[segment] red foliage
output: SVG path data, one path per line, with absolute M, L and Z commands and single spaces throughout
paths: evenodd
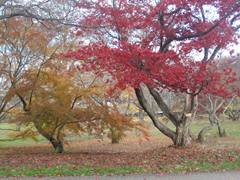
M 237 80 L 236 74 L 229 68 L 214 70 L 218 67 L 213 60 L 211 55 L 216 47 L 221 48 L 226 48 L 231 43 L 236 43 L 236 39 L 231 21 L 235 13 L 240 11 L 240 2 L 236 0 L 161 0 L 158 4 L 151 0 L 139 1 L 121 0 L 117 0 L 110 3 L 106 0 L 97 0 L 93 2 L 82 0 L 77 6 L 86 12 L 86 16 L 80 20 L 80 24 L 90 28 L 86 28 L 78 29 L 77 34 L 84 37 L 90 37 L 93 41 L 86 46 L 80 46 L 78 51 L 72 52 L 68 52 L 66 56 L 80 60 L 84 60 L 83 70 L 94 70 L 100 74 L 105 72 L 109 73 L 116 84 L 116 88 L 137 87 L 142 83 L 158 88 L 166 88 L 172 91 L 181 92 L 196 93 L 203 92 L 226 97 L 233 93 L 225 86 Z M 195 56 L 200 56 L 204 49 L 210 54 L 202 60 Z

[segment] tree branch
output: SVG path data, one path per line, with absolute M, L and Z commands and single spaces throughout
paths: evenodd
M 174 131 L 173 131 L 167 127 L 157 119 L 154 113 L 150 107 L 150 106 L 145 98 L 143 93 L 141 89 L 139 88 L 135 88 L 135 92 L 140 105 L 141 105 L 144 110 L 148 115 L 152 121 L 155 127 L 158 129 L 164 134 L 172 139 L 175 139 L 176 135 Z

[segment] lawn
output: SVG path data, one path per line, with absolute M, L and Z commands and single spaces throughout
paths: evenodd
M 3 147 L 16 147 L 27 146 L 31 146 L 36 145 L 36 146 L 48 143 L 48 142 L 44 137 L 40 135 L 36 137 L 32 138 L 26 137 L 28 138 L 23 138 L 17 139 L 19 138 L 14 138 L 13 134 L 17 133 L 15 131 L 1 130 L 2 129 L 9 129 L 16 130 L 16 125 L 14 124 L 4 123 L 0 123 L 0 148 Z M 92 139 L 94 138 L 86 134 L 82 134 L 81 136 L 71 136 L 67 137 L 67 140 L 72 141 L 78 141 Z M 25 128 L 23 127 L 20 129 L 22 130 Z
M 206 159 L 198 161 L 194 160 L 185 160 L 180 163 L 176 165 L 167 165 L 162 168 L 162 171 L 168 173 L 179 173 L 198 172 L 203 172 L 222 171 L 233 171 L 240 170 L 240 157 L 238 157 L 238 158 L 234 160 L 229 159 L 218 163 L 210 162 L 207 160 Z
M 144 172 L 144 168 L 140 167 L 133 167 L 135 166 L 127 167 L 129 166 L 121 167 L 104 168 L 100 167 L 83 167 L 75 165 L 56 165 L 58 166 L 48 167 L 37 168 L 21 167 L 15 167 L 17 168 L 9 167 L 0 167 L 0 177 L 19 176 L 82 176 L 103 175 L 117 175 L 122 174 L 139 173 Z
M 229 147 L 240 148 L 240 140 L 239 142 L 240 134 L 240 121 L 231 121 L 226 119 L 221 123 L 223 128 L 225 129 L 227 136 L 228 137 L 220 138 L 219 139 L 217 127 L 216 126 L 214 127 L 206 133 L 206 142 L 203 144 L 208 145 L 215 147 Z M 191 129 L 194 136 L 197 137 L 198 134 L 203 127 L 209 126 L 209 122 L 206 117 L 204 117 L 200 120 L 197 120 L 191 124 Z M 155 128 L 151 128 L 151 130 L 150 131 L 153 136 L 160 136 L 165 137 Z M 174 130 L 175 127 L 170 123 L 172 122 L 168 122 L 167 124 L 170 128 Z
M 201 160 L 196 160 L 184 159 L 176 164 L 167 164 L 163 166 L 151 168 L 143 165 L 137 166 L 131 166 L 109 167 L 104 167 L 82 166 L 69 164 L 55 165 L 47 167 L 40 167 L 36 168 L 24 166 L 16 167 L 5 166 L 1 167 L 0 165 L 0 177 L 25 176 L 58 176 L 93 176 L 114 175 L 139 174 L 140 173 L 162 173 L 167 174 L 172 173 L 176 174 L 178 173 L 201 172 L 224 171 L 233 171 L 240 170 L 240 156 L 232 156 L 233 159 L 231 161 L 230 159 L 215 163 L 207 160 L 204 158 Z
M 8 141 L 5 140 L 11 139 L 5 134 L 9 134 L 13 133 L 10 131 L 6 131 L 0 130 L 0 148 L 3 147 L 18 147 L 25 146 L 40 145 L 48 143 L 45 139 L 45 138 L 40 135 L 35 139 L 28 138 L 20 139 L 16 139 L 12 138 L 12 140 Z M 235 141 L 236 138 L 236 144 L 240 146 L 240 142 L 237 140 L 240 136 L 240 122 L 237 121 L 235 122 L 228 120 L 226 120 L 222 122 L 222 126 L 225 128 L 228 138 L 226 142 L 227 146 L 229 144 L 228 140 Z M 208 122 L 207 118 L 203 118 L 203 120 L 198 120 L 192 123 L 191 127 L 192 133 L 196 136 L 203 127 L 209 126 L 209 122 Z M 215 142 L 216 144 L 216 140 L 217 138 L 220 142 L 220 139 L 218 139 L 218 134 L 217 129 L 216 127 L 211 129 L 211 130 L 207 132 L 206 136 L 209 143 Z M 95 138 L 86 134 L 82 134 L 81 136 L 68 136 L 66 139 L 69 141 L 75 141 L 90 140 Z M 157 130 L 157 129 L 152 126 L 151 122 L 149 122 L 149 131 L 151 136 L 155 136 L 168 139 Z M 0 125 L 0 129 L 16 129 L 16 125 L 12 124 L 2 123 Z M 174 129 L 174 126 L 169 122 L 167 123 L 171 129 Z M 134 134 L 130 135 L 135 137 L 138 135 Z M 236 145 L 234 142 L 232 144 Z M 224 143 L 224 140 L 223 142 L 220 143 Z

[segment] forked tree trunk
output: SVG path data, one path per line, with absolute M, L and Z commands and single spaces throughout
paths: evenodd
M 205 109 L 209 116 L 209 121 L 212 127 L 217 126 L 219 137 L 225 137 L 226 135 L 225 129 L 221 126 L 221 124 L 220 120 L 217 115 L 217 113 L 222 107 L 226 101 L 225 99 L 220 99 L 220 101 L 219 103 L 219 99 L 213 99 L 214 96 L 208 95 L 208 99 L 209 105 L 207 106 L 205 106 L 201 104 L 200 105 Z M 232 99 L 228 105 L 229 106 L 232 102 L 233 98 Z
M 150 94 L 151 94 L 161 110 L 162 110 L 165 116 L 174 124 L 176 128 L 175 132 L 159 121 L 152 109 L 146 98 L 145 99 L 144 94 L 141 88 L 136 88 L 135 91 L 137 97 L 140 104 L 144 110 L 148 115 L 152 121 L 155 127 L 161 132 L 172 140 L 175 146 L 185 146 L 191 144 L 193 140 L 190 130 L 191 118 L 191 113 L 190 113 L 192 109 L 193 99 L 186 104 L 186 105 L 184 113 L 181 113 L 181 115 L 179 118 L 178 116 L 173 114 L 163 100 L 159 94 L 154 90 L 149 88 Z M 188 106 L 191 108 L 186 108 Z
M 185 106 L 182 112 L 178 115 L 175 114 L 171 112 L 171 111 L 165 103 L 161 97 L 158 92 L 157 92 L 153 89 L 149 88 L 149 90 L 151 94 L 154 98 L 159 107 L 163 112 L 175 126 L 176 127 L 175 136 L 172 140 L 173 140 L 175 146 L 184 146 L 188 145 L 192 143 L 193 139 L 190 129 L 190 127 L 192 120 L 192 112 L 194 108 L 194 96 L 192 96 L 189 94 L 186 95 L 185 102 Z

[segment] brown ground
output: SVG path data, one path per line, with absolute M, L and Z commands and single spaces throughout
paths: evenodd
M 104 167 L 127 166 L 142 166 L 149 169 L 159 171 L 165 164 L 172 165 L 179 163 L 185 159 L 192 160 L 197 160 L 208 159 L 210 162 L 217 163 L 224 160 L 233 160 L 237 156 L 231 153 L 232 151 L 224 149 L 215 149 L 198 145 L 194 145 L 190 147 L 176 149 L 176 148 L 170 146 L 172 141 L 152 137 L 149 141 L 141 141 L 137 139 L 126 140 L 118 144 L 113 145 L 106 141 L 91 140 L 80 142 L 72 142 L 70 145 L 66 146 L 66 153 L 62 154 L 54 154 L 50 146 L 48 145 L 44 145 L 40 147 L 36 146 L 31 147 L 11 148 L 0 149 L 0 166 L 20 166 L 41 167 L 52 166 L 62 164 L 71 164 L 83 166 L 99 166 Z M 235 149 L 234 153 L 239 155 L 240 149 Z
M 65 144 L 65 151 L 68 153 L 86 153 L 90 154 L 109 153 L 115 154 L 116 153 L 139 153 L 154 149 L 156 149 L 164 147 L 171 145 L 171 141 L 169 139 L 162 137 L 149 137 L 149 140 L 137 138 L 130 137 L 132 138 L 127 138 L 122 140 L 119 144 L 111 144 L 109 139 L 99 140 L 96 139 L 80 141 L 76 141 L 70 142 Z M 50 153 L 53 151 L 51 146 L 49 144 L 45 144 L 40 146 L 35 145 L 30 147 L 29 146 L 25 147 L 7 148 L 0 148 L 0 154 L 30 154 L 34 153 L 34 154 L 38 153 L 42 154 L 43 153 Z

